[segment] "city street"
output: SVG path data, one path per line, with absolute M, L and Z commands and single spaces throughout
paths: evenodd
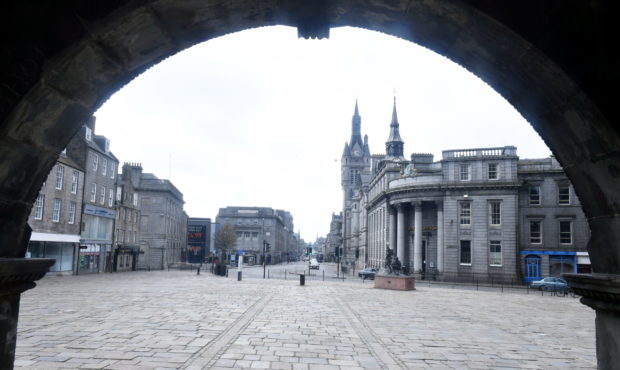
M 596 367 L 594 311 L 580 303 L 576 298 L 494 291 L 476 291 L 421 284 L 415 292 L 374 289 L 371 280 L 361 284 L 359 279 L 338 280 L 333 278 L 310 279 L 301 287 L 298 279 L 262 279 L 262 266 L 244 269 L 244 278 L 240 283 L 234 274 L 221 278 L 204 271 L 198 276 L 195 270 L 136 272 L 43 278 L 36 288 L 22 294 L 15 366 L 26 369 L 218 369 L 241 368 L 300 369 L 475 369 L 520 368 L 539 369 Z M 302 264 L 268 266 L 276 274 Z M 317 277 L 330 268 L 330 264 L 322 264 Z

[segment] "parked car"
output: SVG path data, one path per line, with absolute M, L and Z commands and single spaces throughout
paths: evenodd
M 372 268 L 366 268 L 360 271 L 359 270 L 358 276 L 362 278 L 363 279 L 374 279 L 375 275 L 378 273 L 378 269 Z
M 310 265 L 309 268 L 312 269 L 316 269 L 318 270 L 320 266 L 319 262 L 314 258 L 313 257 L 310 261 Z
M 556 277 L 545 277 L 543 279 L 531 282 L 530 287 L 534 289 L 545 290 L 560 291 L 565 292 L 570 290 L 568 283 L 564 279 Z

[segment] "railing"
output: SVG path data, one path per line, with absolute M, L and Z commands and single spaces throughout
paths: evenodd
M 487 157 L 510 156 L 517 156 L 516 147 L 512 146 L 504 146 L 506 147 L 486 148 L 469 149 L 455 150 L 447 150 L 442 152 L 442 159 L 468 158 L 480 158 Z

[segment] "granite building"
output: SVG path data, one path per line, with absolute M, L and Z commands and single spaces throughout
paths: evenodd
M 55 264 L 50 267 L 50 272 L 61 274 L 76 274 L 80 240 L 81 209 L 84 183 L 84 171 L 78 164 L 66 155 L 66 151 L 63 151 L 45 181 L 31 211 L 28 222 L 32 230 L 27 255 L 33 258 L 52 258 L 56 260 Z
M 67 156 L 77 163 L 79 167 L 84 169 L 85 175 L 83 197 L 80 249 L 78 267 L 78 273 L 112 271 L 112 250 L 114 226 L 116 216 L 115 203 L 115 196 L 116 176 L 119 162 L 110 150 L 110 142 L 105 136 L 95 135 L 95 118 L 93 115 L 74 137 L 67 146 Z
M 117 215 L 115 228 L 114 241 L 114 250 L 113 261 L 114 271 L 129 271 L 136 270 L 138 260 L 140 253 L 139 238 L 141 214 L 141 206 L 140 197 L 138 193 L 142 171 L 142 166 L 138 163 L 124 163 L 116 184 L 116 200 L 115 200 Z
M 144 269 L 164 269 L 171 264 L 182 260 L 182 256 L 186 248 L 187 234 L 187 215 L 183 209 L 184 202 L 182 193 L 168 180 L 159 179 L 155 175 L 148 173 L 143 173 L 141 168 L 134 168 L 139 178 L 139 184 L 133 197 L 137 197 L 140 205 L 140 221 L 138 238 L 140 247 L 140 256 L 137 263 L 137 268 Z
M 286 261 L 294 256 L 295 236 L 293 229 L 293 217 L 289 212 L 265 207 L 230 207 L 220 208 L 216 220 L 217 225 L 229 224 L 235 227 L 237 235 L 236 251 L 230 253 L 236 255 L 238 251 L 244 250 L 244 261 L 251 265 L 264 262 L 271 264 Z M 263 260 L 263 242 L 268 243 L 268 249 L 265 247 L 265 255 Z
M 482 281 L 530 281 L 546 275 L 558 275 L 564 272 L 588 271 L 589 265 L 586 249 L 589 233 L 587 222 L 570 183 L 561 168 L 553 158 L 520 161 L 514 146 L 443 151 L 441 160 L 435 162 L 433 154 L 413 153 L 408 160 L 404 156 L 404 142 L 400 136 L 395 101 L 385 154 L 357 157 L 366 165 L 366 158 L 372 175 L 368 178 L 356 174 L 354 153 L 344 151 L 342 165 L 342 185 L 345 196 L 343 214 L 344 263 L 358 268 L 383 266 L 387 248 L 394 250 L 398 259 L 407 270 L 425 278 L 430 276 L 435 279 Z M 355 106 L 353 136 L 355 136 L 359 112 Z

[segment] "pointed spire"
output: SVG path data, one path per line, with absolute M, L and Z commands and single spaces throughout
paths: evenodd
M 397 116 L 396 103 L 396 99 L 394 95 L 394 100 L 392 116 L 392 120 L 390 126 L 390 134 L 387 142 L 386 143 L 386 152 L 387 156 L 396 157 L 403 157 L 403 150 L 404 142 L 400 136 L 399 129 L 399 125 Z
M 361 134 L 361 118 L 359 114 L 358 102 L 356 98 L 354 113 L 352 120 L 352 128 L 351 139 L 349 143 L 351 149 L 354 147 L 357 142 L 361 148 L 363 146 Z
M 345 144 L 342 156 L 345 157 L 345 156 L 349 156 L 350 154 L 349 146 L 348 143 L 345 142 Z
M 396 106 L 396 97 L 394 96 L 393 110 L 392 115 L 392 119 L 391 126 L 397 126 L 399 125 L 398 122 Z

